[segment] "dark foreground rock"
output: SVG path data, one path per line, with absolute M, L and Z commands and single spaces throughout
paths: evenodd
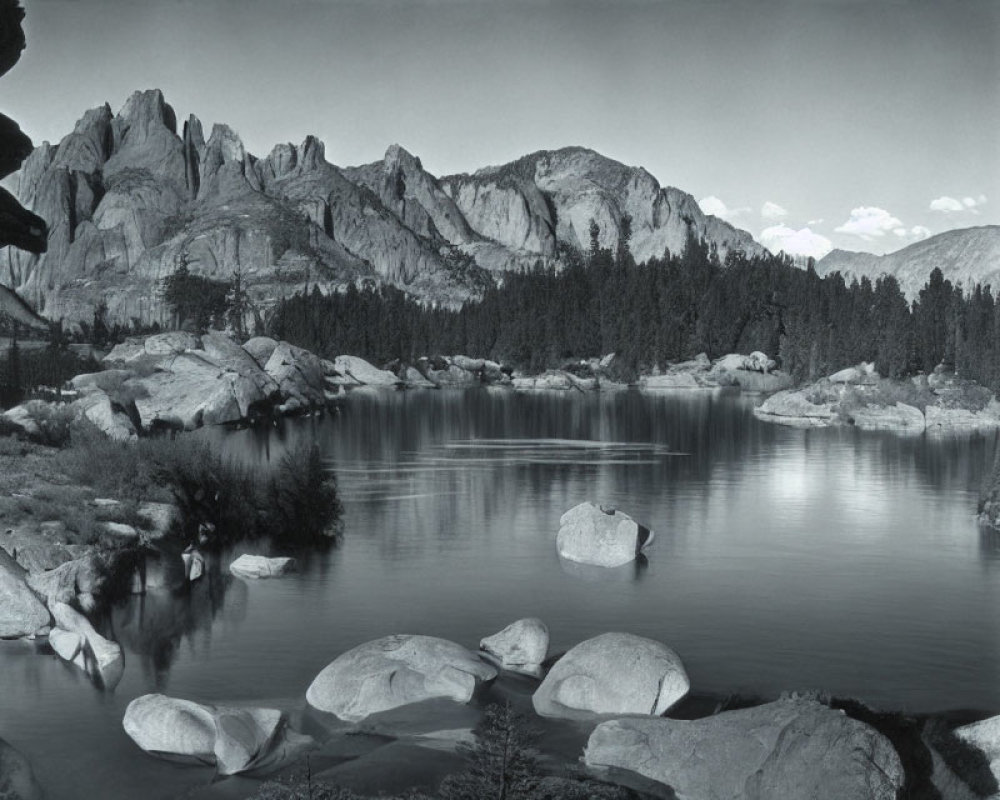
M 0 800 L 41 800 L 43 796 L 42 790 L 36 779 L 28 759 L 21 753 L 6 742 L 0 739 Z
M 904 782 L 903 766 L 889 741 L 870 727 L 811 699 L 786 699 L 752 708 L 730 711 L 700 720 L 687 721 L 658 718 L 627 718 L 602 723 L 593 732 L 586 747 L 585 761 L 590 768 L 637 775 L 671 788 L 679 800 L 775 800 L 780 797 L 801 800 L 895 800 Z

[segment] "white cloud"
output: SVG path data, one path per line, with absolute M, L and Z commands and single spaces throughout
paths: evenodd
M 825 221 L 823 217 L 819 219 L 816 219 L 807 221 L 807 225 L 811 227 L 821 224 Z
M 765 201 L 762 206 L 760 212 L 761 217 L 768 220 L 777 220 L 788 216 L 787 210 L 777 204 L 770 201 Z
M 699 203 L 701 210 L 708 215 L 712 215 L 724 220 L 731 221 L 741 217 L 749 211 L 749 207 L 730 208 L 719 198 L 713 195 L 703 198 Z
M 810 256 L 819 260 L 833 249 L 832 243 L 825 237 L 811 231 L 808 226 L 800 230 L 795 230 L 783 224 L 779 224 L 763 230 L 759 238 L 760 242 L 775 253 L 781 250 L 790 255 L 797 256 Z
M 887 233 L 903 227 L 903 223 L 884 209 L 873 207 L 858 207 L 851 211 L 849 219 L 843 224 L 835 229 L 835 232 L 857 236 L 865 240 L 869 240 L 881 237 Z
M 928 238 L 931 234 L 931 232 L 927 227 L 918 225 L 911 228 L 910 232 L 910 236 L 916 240 L 920 240 Z
M 969 196 L 964 196 L 961 200 L 950 196 L 941 196 L 931 201 L 929 208 L 934 211 L 945 213 L 968 212 L 975 214 L 979 213 L 978 208 L 987 203 L 987 198 L 983 193 L 975 197 Z

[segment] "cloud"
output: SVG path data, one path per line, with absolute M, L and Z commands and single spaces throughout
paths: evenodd
M 811 227 L 821 224 L 825 221 L 824 218 L 818 218 L 820 219 L 809 220 L 806 224 Z
M 976 197 L 968 196 L 963 197 L 961 200 L 950 196 L 942 196 L 932 200 L 929 206 L 930 210 L 941 212 L 946 214 L 960 212 L 970 212 L 974 214 L 979 214 L 978 208 L 987 203 L 987 197 L 981 194 Z
M 808 226 L 797 231 L 783 224 L 779 224 L 763 230 L 759 238 L 760 242 L 774 252 L 781 250 L 790 255 L 797 256 L 810 256 L 819 260 L 833 249 L 832 243 L 825 237 L 812 231 Z
M 724 202 L 719 198 L 713 195 L 706 197 L 699 201 L 699 205 L 703 213 L 714 216 L 729 221 L 739 218 L 749 211 L 749 207 L 728 208 Z
M 857 236 L 865 240 L 869 240 L 882 237 L 887 233 L 903 228 L 903 223 L 887 211 L 877 207 L 858 207 L 851 211 L 849 219 L 843 224 L 835 229 L 835 232 Z
M 768 220 L 778 220 L 788 216 L 787 210 L 777 204 L 770 201 L 765 201 L 760 210 L 761 217 Z
M 910 232 L 910 236 L 916 240 L 920 240 L 928 238 L 931 234 L 931 232 L 927 227 L 918 225 L 911 228 Z

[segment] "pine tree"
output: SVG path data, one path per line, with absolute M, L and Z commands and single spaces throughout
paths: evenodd
M 482 723 L 477 727 L 475 744 L 465 747 L 465 754 L 471 762 L 465 773 L 449 776 L 442 785 L 440 792 L 441 800 L 528 800 L 532 797 L 539 780 L 538 765 L 531 744 L 531 736 L 522 717 L 508 703 L 488 705 Z

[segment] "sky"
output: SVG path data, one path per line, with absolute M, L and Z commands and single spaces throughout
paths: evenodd
M 238 131 L 250 151 L 263 157 L 277 143 L 319 136 L 332 163 L 351 165 L 379 160 L 392 142 L 406 147 L 435 175 L 472 171 L 542 149 L 581 144 L 630 165 L 646 167 L 660 182 L 692 193 L 705 209 L 749 231 L 771 249 L 818 256 L 831 247 L 883 253 L 951 228 L 1000 223 L 1000 2 L 993 0 L 335 0 L 24 0 L 28 48 L 15 68 L 0 80 L 0 110 L 14 118 L 35 142 L 60 140 L 85 110 L 108 101 L 116 112 L 134 89 L 161 88 L 181 120 L 194 112 L 206 126 L 223 121 Z

